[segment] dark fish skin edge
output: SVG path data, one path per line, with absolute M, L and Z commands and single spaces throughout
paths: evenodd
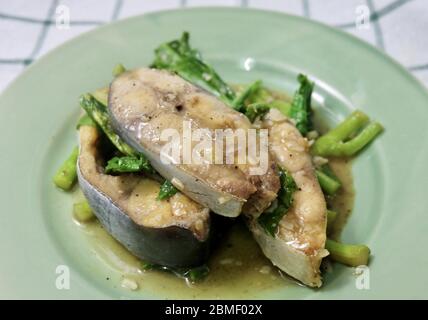
M 144 261 L 151 263 L 169 267 L 188 267 L 199 266 L 205 263 L 208 258 L 210 249 L 210 238 L 211 230 L 207 238 L 203 241 L 198 240 L 190 230 L 174 226 L 159 228 L 147 227 L 137 224 L 106 196 L 89 183 L 82 175 L 78 166 L 77 170 L 79 184 L 83 192 L 95 214 L 106 231 L 110 234 L 133 254 Z

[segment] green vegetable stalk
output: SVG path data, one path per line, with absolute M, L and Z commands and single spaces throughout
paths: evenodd
M 188 81 L 201 87 L 212 93 L 229 106 L 233 106 L 233 102 L 235 99 L 235 93 L 227 83 L 223 81 L 213 68 L 207 64 L 202 60 L 201 55 L 198 51 L 190 47 L 189 40 L 189 33 L 185 31 L 180 39 L 171 41 L 160 45 L 155 51 L 155 59 L 151 66 L 160 69 L 166 69 L 176 73 L 180 76 Z
M 327 228 L 328 230 L 331 229 L 335 222 L 337 217 L 337 212 L 330 210 L 327 209 Z
M 166 180 L 165 180 L 163 184 L 161 185 L 159 193 L 157 198 L 159 199 L 157 200 L 164 200 L 169 198 L 178 192 L 178 188 L 177 190 L 175 187 L 170 181 Z
M 340 189 L 341 185 L 340 181 L 335 177 L 330 175 L 321 169 L 317 169 L 316 171 L 316 175 L 319 183 L 324 193 L 328 195 L 333 195 Z
M 367 265 L 369 259 L 370 253 L 370 249 L 366 245 L 356 244 L 358 245 L 340 243 L 330 239 L 327 239 L 326 244 L 326 249 L 330 252 L 330 256 L 333 260 L 338 262 L 349 266 L 356 267 L 362 265 Z
M 250 121 L 250 122 L 254 122 L 258 117 L 262 118 L 269 112 L 270 108 L 268 104 L 260 103 L 254 103 L 244 107 L 245 109 L 244 113 Z
M 112 73 L 112 75 L 115 77 L 119 76 L 121 74 L 126 71 L 126 69 L 122 64 L 118 64 L 113 68 Z
M 298 74 L 298 80 L 300 84 L 299 89 L 295 93 L 292 102 L 289 114 L 290 117 L 295 120 L 296 126 L 300 132 L 304 137 L 312 128 L 312 123 L 311 119 L 312 115 L 311 101 L 311 97 L 314 85 L 314 83 L 309 81 L 309 79 L 304 74 Z
M 257 80 L 244 89 L 241 93 L 236 96 L 232 103 L 232 106 L 235 110 L 240 111 L 244 109 L 245 109 L 245 104 L 244 104 L 246 100 L 261 88 L 262 82 L 261 80 Z
M 89 94 L 81 95 L 80 102 L 81 107 L 85 110 L 92 120 L 96 122 L 116 148 L 122 153 L 126 156 L 134 158 L 134 162 L 140 161 L 141 165 L 140 164 L 141 168 L 148 172 L 152 173 L 153 171 L 149 162 L 144 155 L 136 152 L 132 147 L 127 144 L 115 133 L 111 124 L 110 118 L 107 112 L 106 107 L 96 100 L 93 96 Z M 127 164 L 129 165 L 131 161 L 128 157 L 124 160 L 120 162 L 118 158 L 114 160 L 111 165 L 113 170 L 123 164 Z
M 90 207 L 88 202 L 86 200 L 84 201 L 73 204 L 73 215 L 74 217 L 77 221 L 82 223 L 87 222 L 91 220 L 95 217 Z
M 276 208 L 272 211 L 268 211 L 264 212 L 260 215 L 258 219 L 258 223 L 262 226 L 267 233 L 273 237 L 275 237 L 279 224 L 282 218 L 287 212 L 292 205 L 293 201 L 293 193 L 297 190 L 297 186 L 294 180 L 291 175 L 285 170 L 280 170 L 280 180 L 281 186 L 280 190 L 278 194 L 278 204 Z
M 80 106 L 84 109 L 94 122 L 96 122 L 106 135 L 119 151 L 125 155 L 130 156 L 138 156 L 138 153 L 131 147 L 127 144 L 115 133 L 111 124 L 110 118 L 105 107 L 90 94 L 85 94 L 80 97 Z
M 70 190 L 76 182 L 77 178 L 77 173 L 76 168 L 79 151 L 78 147 L 74 147 L 70 156 L 66 159 L 57 172 L 53 177 L 53 181 L 56 186 L 66 191 Z
M 369 119 L 367 115 L 362 112 L 357 110 L 355 111 L 339 125 L 322 136 L 318 139 L 316 141 L 312 147 L 313 154 L 324 156 L 353 156 L 371 142 L 379 134 L 383 131 L 382 125 L 377 122 L 369 123 Z

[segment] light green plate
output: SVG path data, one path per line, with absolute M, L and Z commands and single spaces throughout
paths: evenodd
M 70 219 L 72 198 L 52 187 L 51 178 L 57 167 L 76 142 L 75 122 L 78 114 L 77 97 L 82 93 L 102 86 L 110 80 L 112 67 L 120 61 L 129 68 L 146 65 L 152 61 L 154 48 L 160 43 L 178 37 L 184 29 L 191 33 L 192 44 L 203 52 L 206 59 L 230 82 L 243 83 L 262 78 L 268 86 L 290 92 L 296 88 L 295 76 L 299 71 L 308 74 L 316 81 L 315 99 L 320 107 L 318 113 L 332 123 L 336 123 L 358 107 L 386 126 L 386 132 L 358 157 L 353 168 L 357 193 L 355 209 L 343 236 L 343 241 L 367 243 L 375 254 L 370 265 L 370 290 L 358 289 L 353 268 L 336 267 L 334 273 L 328 276 L 322 289 L 316 290 L 295 286 L 249 294 L 256 298 L 368 298 L 428 298 L 427 290 L 428 196 L 428 147 L 428 95 L 426 90 L 404 69 L 375 49 L 346 34 L 301 18 L 276 13 L 241 9 L 199 8 L 181 11 L 169 11 L 132 18 L 90 32 L 58 48 L 27 69 L 0 97 L 0 195 L 1 199 L 0 228 L 0 298 L 118 298 L 122 297 L 165 298 L 152 290 L 133 293 L 118 288 L 118 282 L 106 281 L 102 263 L 95 258 L 84 238 Z M 70 290 L 58 290 L 55 285 L 57 265 L 70 266 Z

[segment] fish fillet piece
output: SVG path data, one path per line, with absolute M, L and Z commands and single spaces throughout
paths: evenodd
M 249 175 L 250 165 L 244 164 L 219 164 L 202 160 L 201 164 L 185 163 L 183 157 L 177 164 L 167 164 L 161 161 L 162 148 L 170 141 L 161 140 L 162 131 L 174 129 L 182 138 L 186 128 L 183 121 L 190 123 L 192 132 L 198 129 L 209 129 L 205 134 L 211 139 L 215 136 L 215 129 L 251 129 L 252 125 L 245 116 L 229 107 L 208 92 L 167 71 L 145 68 L 140 68 L 123 73 L 111 83 L 109 97 L 109 111 L 115 129 L 122 138 L 137 150 L 145 154 L 151 162 L 153 167 L 164 177 L 172 182 L 182 192 L 197 202 L 223 216 L 236 217 L 243 210 L 247 212 L 260 213 L 275 199 L 279 186 L 279 180 L 274 163 L 270 163 L 265 175 Z M 193 151 L 198 142 L 188 141 Z M 180 142 L 181 150 L 186 149 L 184 138 Z
M 294 125 L 276 109 L 271 109 L 264 118 L 262 126 L 269 129 L 269 144 L 272 155 L 277 164 L 291 174 L 298 188 L 293 195 L 294 199 L 292 206 L 280 221 L 277 234 L 274 238 L 266 233 L 255 219 L 250 217 L 248 223 L 250 229 L 265 255 L 279 268 L 294 278 L 311 287 L 320 287 L 322 283 L 320 273 L 320 264 L 322 260 L 329 252 L 325 249 L 326 233 L 326 204 L 325 199 L 316 177 L 311 158 L 307 139 L 303 137 Z

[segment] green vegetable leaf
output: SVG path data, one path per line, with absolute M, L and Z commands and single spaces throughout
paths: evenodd
M 264 115 L 268 112 L 270 108 L 268 104 L 260 103 L 254 103 L 256 104 L 251 104 L 246 107 L 245 108 L 245 113 L 244 113 L 251 122 L 254 122 L 258 117 L 263 118 Z
M 260 215 L 258 219 L 258 223 L 264 228 L 265 232 L 274 237 L 278 228 L 279 223 L 282 218 L 286 213 L 288 209 L 283 205 L 279 204 L 273 211 L 269 212 L 265 212 Z
M 290 208 L 293 202 L 293 195 L 296 190 L 297 190 L 297 186 L 293 178 L 290 173 L 289 173 L 285 170 L 280 170 L 279 174 L 280 178 L 281 188 L 278 197 L 283 205 L 288 209 L 289 208 Z
M 166 69 L 176 73 L 180 76 L 188 81 L 205 89 L 218 97 L 225 103 L 233 107 L 233 101 L 235 98 L 235 93 L 227 83 L 223 81 L 213 68 L 207 64 L 202 60 L 201 55 L 196 49 L 191 48 L 189 41 L 189 33 L 185 31 L 180 39 L 171 41 L 160 45 L 155 51 L 155 59 L 151 66 L 160 69 Z
M 287 212 L 293 203 L 293 195 L 297 188 L 294 180 L 291 175 L 285 170 L 280 170 L 280 176 L 281 188 L 279 192 L 277 200 L 278 202 L 277 207 L 272 210 L 269 210 L 261 214 L 258 219 L 259 224 L 263 227 L 266 232 L 274 238 L 278 228 L 279 223 L 283 217 Z
M 161 185 L 159 193 L 157 199 L 160 200 L 164 200 L 169 198 L 178 192 L 178 191 L 170 181 L 166 180 L 165 180 L 163 184 Z
M 311 101 L 311 97 L 314 85 L 314 83 L 309 81 L 309 80 L 305 75 L 299 74 L 298 77 L 298 81 L 300 82 L 300 86 L 294 95 L 290 111 L 290 117 L 295 120 L 297 129 L 305 136 L 312 128 L 312 122 L 311 118 L 312 114 Z
M 109 160 L 105 168 L 105 172 L 109 174 L 110 173 L 127 173 L 138 172 L 142 171 L 151 172 L 151 167 L 147 159 L 143 157 L 129 156 L 124 156 L 122 157 L 115 157 Z
M 261 89 L 262 82 L 261 80 L 257 80 L 244 89 L 244 90 L 237 95 L 233 101 L 233 107 L 235 110 L 240 111 L 245 110 L 245 102 L 249 97 L 254 95 L 255 92 L 259 91 L 260 87 Z

